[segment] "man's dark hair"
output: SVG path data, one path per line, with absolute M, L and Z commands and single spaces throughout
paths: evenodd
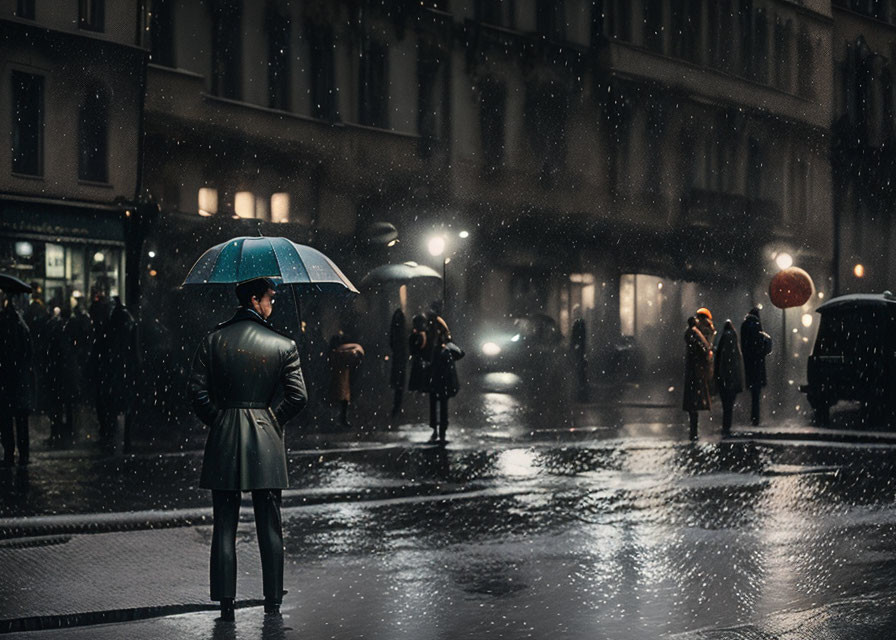
M 273 281 L 267 278 L 259 278 L 240 283 L 237 285 L 235 290 L 240 306 L 247 308 L 252 308 L 251 300 L 254 296 L 260 300 L 269 289 L 275 289 L 276 285 Z

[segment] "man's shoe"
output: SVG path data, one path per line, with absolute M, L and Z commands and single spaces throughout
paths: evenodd
M 220 620 L 230 622 L 235 621 L 235 613 L 234 598 L 225 598 L 221 600 L 221 613 Z
M 280 615 L 280 603 L 276 603 L 268 600 L 266 600 L 264 606 L 264 611 L 265 615 Z

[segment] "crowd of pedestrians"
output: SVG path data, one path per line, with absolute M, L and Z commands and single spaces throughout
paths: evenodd
M 767 384 L 765 359 L 772 349 L 771 337 L 762 328 L 759 307 L 753 307 L 742 321 L 740 338 L 731 319 L 726 320 L 721 333 L 716 341 L 716 331 L 711 312 L 705 307 L 697 310 L 694 316 L 689 318 L 685 336 L 685 377 L 683 399 L 683 410 L 689 414 L 690 438 L 697 439 L 699 412 L 712 410 L 712 397 L 718 394 L 722 405 L 722 433 L 728 434 L 731 428 L 736 397 L 747 387 L 751 395 L 751 421 L 754 426 L 760 424 L 760 401 L 762 388 Z
M 2 441 L 4 465 L 28 464 L 30 451 L 29 421 L 34 413 L 45 413 L 50 422 L 49 447 L 69 447 L 78 439 L 77 408 L 83 404 L 92 405 L 96 413 L 98 426 L 97 435 L 102 442 L 109 442 L 116 433 L 119 417 L 124 413 L 124 445 L 129 448 L 134 409 L 138 396 L 137 384 L 140 366 L 137 323 L 117 295 L 110 299 L 102 293 L 95 294 L 87 310 L 83 298 L 76 298 L 73 305 L 47 307 L 36 287 L 29 303 L 21 312 L 13 295 L 5 295 L 0 312 L 0 341 L 5 346 L 0 352 L 0 434 Z

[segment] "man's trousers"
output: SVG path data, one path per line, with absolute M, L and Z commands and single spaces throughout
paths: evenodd
M 213 490 L 213 535 L 211 548 L 210 579 L 211 600 L 216 601 L 226 598 L 235 598 L 237 569 L 235 544 L 241 498 L 241 491 Z M 282 602 L 284 554 L 280 509 L 281 489 L 252 490 L 252 495 L 257 535 L 261 558 L 264 596 L 267 601 L 278 604 Z

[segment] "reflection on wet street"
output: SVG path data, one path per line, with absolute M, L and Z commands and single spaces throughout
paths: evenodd
M 443 638 L 652 638 L 664 636 L 754 638 L 784 637 L 806 621 L 868 609 L 868 602 L 892 603 L 896 578 L 896 481 L 896 448 L 888 445 L 722 439 L 706 430 L 701 441 L 689 442 L 678 409 L 656 402 L 655 408 L 616 406 L 535 406 L 520 394 L 497 391 L 500 379 L 459 410 L 446 449 L 426 444 L 427 428 L 413 421 L 357 440 L 316 433 L 294 440 L 290 454 L 292 488 L 284 494 L 288 597 L 284 603 L 284 626 L 264 631 L 261 637 Z M 197 486 L 199 455 L 193 453 L 103 458 L 46 457 L 21 473 L 4 472 L 2 515 L 207 507 L 207 496 Z M 214 626 L 212 615 L 197 614 L 157 620 L 175 636 L 198 630 L 210 637 L 255 637 Z M 892 605 L 869 617 L 868 638 L 894 621 Z M 251 532 L 239 544 L 255 545 Z

